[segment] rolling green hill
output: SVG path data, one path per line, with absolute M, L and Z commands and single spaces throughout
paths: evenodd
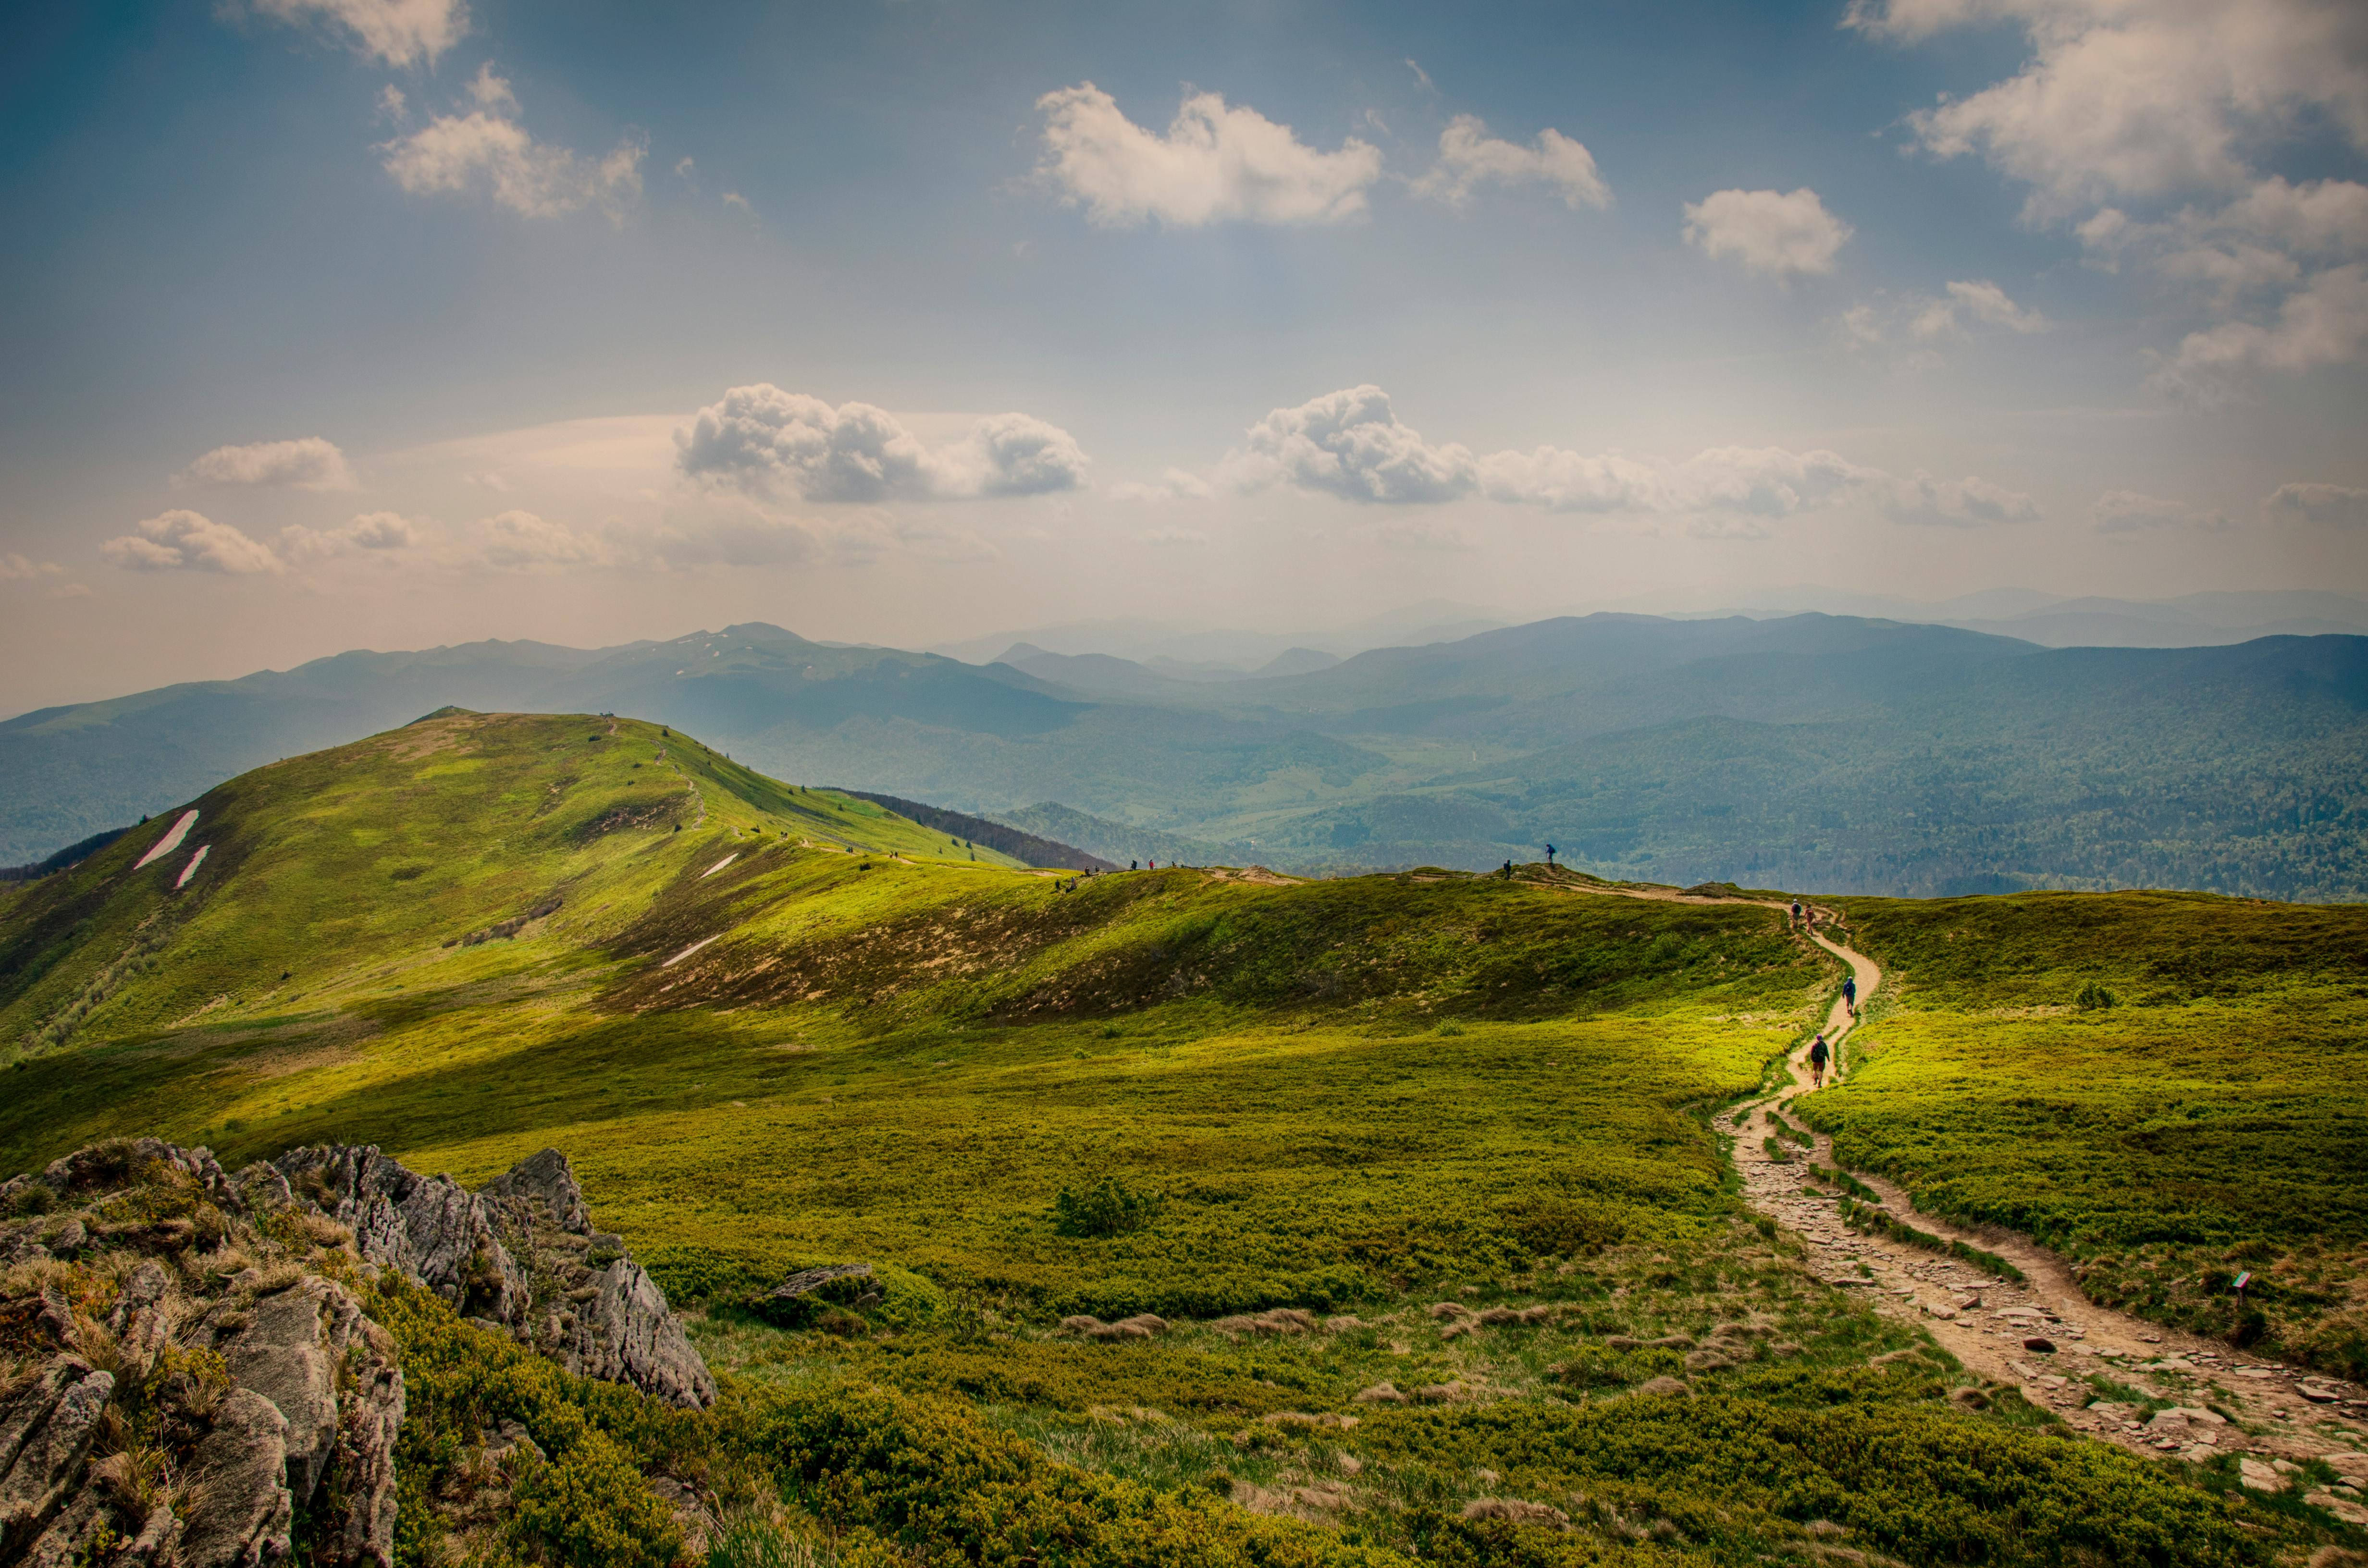
M 1917 1329 L 1813 1273 L 1797 1239 L 1745 1210 L 1708 1113 L 1754 1090 L 1827 1006 L 1840 969 L 1768 905 L 1632 896 L 1573 872 L 1420 870 L 1316 882 L 1222 868 L 1053 878 L 972 851 L 872 802 L 771 781 L 668 728 L 631 720 L 452 713 L 241 776 L 194 801 L 195 822 L 167 812 L 71 870 L 0 892 L 0 1023 L 14 1059 L 0 1102 L 0 1172 L 135 1131 L 216 1148 L 229 1165 L 316 1141 L 376 1143 L 414 1168 L 478 1180 L 547 1145 L 568 1152 L 600 1228 L 629 1236 L 723 1381 L 713 1412 L 676 1413 L 552 1371 L 414 1291 L 372 1294 L 414 1390 L 417 1473 L 459 1488 L 483 1435 L 514 1416 L 540 1437 L 598 1427 L 634 1462 L 552 1472 L 504 1538 L 550 1563 L 679 1562 L 650 1474 L 712 1488 L 729 1529 L 709 1563 L 1062 1561 L 1073 1564 L 1829 1564 L 1841 1549 L 1903 1564 L 2250 1568 L 2349 1539 L 2317 1510 L 2245 1504 L 2232 1460 L 2165 1466 L 2064 1435 L 2049 1413 L 1965 1373 Z M 1907 904 L 1858 915 L 1932 995 L 1954 999 Z M 871 1286 L 786 1305 L 766 1292 L 789 1269 L 863 1262 Z M 2128 966 L 2186 951 L 2205 984 L 2212 947 L 2128 923 L 2103 939 Z M 2234 988 L 2325 937 L 2268 911 Z M 2011 902 L 1974 900 L 1946 919 L 1980 923 Z
M 2178 886 L 2315 902 L 2368 897 L 2368 638 L 2286 636 L 2203 649 L 2059 649 L 1949 628 L 1817 615 L 1686 621 L 1601 614 L 1488 631 L 1454 642 L 1372 651 L 1315 673 L 1227 682 L 1154 681 L 1119 693 L 891 649 L 830 647 L 763 624 L 592 653 L 498 643 L 417 655 L 353 654 L 270 675 L 23 716 L 0 724 L 0 861 L 30 860 L 272 758 L 381 728 L 444 702 L 528 710 L 628 710 L 690 730 L 756 767 L 1011 823 L 1113 860 L 1241 858 L 1298 870 L 1441 865 L 1475 869 L 1540 857 L 1546 843 L 1598 874 L 1689 884 L 1708 880 L 1918 896 L 2051 887 Z

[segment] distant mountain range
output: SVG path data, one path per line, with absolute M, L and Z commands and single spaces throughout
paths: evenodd
M 33 860 L 87 835 L 187 798 L 250 767 L 382 730 L 449 703 L 479 710 L 618 712 L 689 729 L 763 771 L 798 782 L 842 785 L 989 818 L 1110 859 L 1254 859 L 1303 869 L 1435 863 L 1477 868 L 1544 851 L 1611 876 L 1919 894 L 2037 886 L 2164 885 L 2317 900 L 2368 897 L 2368 637 L 2278 636 L 2219 647 L 2056 649 L 1973 630 L 1825 614 L 1696 619 L 1601 614 L 1534 622 L 1421 645 L 1370 649 L 1323 668 L 1190 679 L 1114 654 L 1056 654 L 1039 642 L 989 665 L 891 649 L 824 645 L 768 624 L 596 651 L 496 642 L 417 653 L 350 653 L 274 673 L 27 714 L 0 725 L 0 864 Z

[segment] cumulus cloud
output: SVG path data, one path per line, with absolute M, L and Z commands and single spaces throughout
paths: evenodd
M 2235 320 L 2190 334 L 2152 380 L 2157 387 L 2207 404 L 2219 401 L 2244 372 L 2264 369 L 2296 372 L 2358 360 L 2368 348 L 2368 265 L 2353 264 L 2319 272 L 2284 298 L 2266 321 Z
M 2060 218 L 2107 201 L 2173 198 L 2190 192 L 2234 192 L 2251 177 L 2245 150 L 2263 137 L 2321 115 L 2359 148 L 2368 151 L 2368 13 L 2344 0 L 2246 0 L 2241 4 L 2200 4 L 2193 0 L 1854 0 L 1844 24 L 1878 37 L 1913 44 L 1949 28 L 2007 20 L 2021 26 L 2030 55 L 2015 76 L 1910 116 L 1909 124 L 1920 145 L 1942 158 L 1978 153 L 2032 187 L 2029 210 L 2034 218 Z
M 2189 332 L 2153 378 L 2157 388 L 2200 403 L 2218 402 L 2260 370 L 2295 372 L 2368 357 L 2368 329 L 2356 265 L 2368 259 L 2368 188 L 2340 179 L 2293 184 L 2256 164 L 2281 143 L 2328 133 L 2368 152 L 2368 9 L 2348 0 L 2245 0 L 2241 5 L 2180 0 L 1855 0 L 1845 25 L 1908 44 L 1956 27 L 2010 20 L 2023 30 L 2028 56 L 2015 76 L 1909 117 L 1917 145 L 1941 157 L 1979 155 L 2029 187 L 2024 216 L 2034 222 L 2071 220 L 2093 263 L 2113 269 L 2133 256 L 2191 292 L 2208 324 Z
M 1608 207 L 1612 197 L 1586 146 L 1551 128 L 1542 131 L 1531 148 L 1487 136 L 1486 124 L 1476 117 L 1459 114 L 1440 135 L 1438 163 L 1409 187 L 1417 195 L 1435 199 L 1459 209 L 1467 206 L 1476 187 L 1486 184 L 1505 185 L 1543 184 L 1556 191 L 1570 209 Z
M 822 400 L 761 383 L 731 389 L 719 403 L 700 410 L 690 426 L 676 432 L 677 467 L 687 476 L 761 494 L 785 489 L 811 502 L 877 503 L 895 499 L 960 499 L 1043 494 L 1079 488 L 1090 461 L 1067 431 L 1024 414 L 1007 413 L 982 419 L 960 441 L 934 449 L 887 411 L 858 402 L 834 406 Z
M 533 138 L 517 120 L 517 101 L 507 80 L 495 74 L 488 63 L 466 89 L 473 108 L 433 117 L 426 126 L 379 146 L 383 166 L 404 190 L 414 195 L 462 194 L 480 190 L 498 204 L 529 218 L 552 218 L 593 207 L 615 216 L 642 191 L 641 165 L 648 148 L 645 136 L 629 131 L 609 153 L 596 159 Z
M 191 570 L 233 574 L 277 574 L 285 566 L 270 548 L 233 528 L 187 509 L 171 509 L 137 524 L 137 533 L 108 540 L 101 547 L 103 557 L 121 569 L 143 571 Z
M 2112 535 L 2135 535 L 2173 529 L 2221 530 L 2233 526 L 2226 515 L 2193 507 L 2180 502 L 2118 489 L 2102 493 L 2091 506 L 2092 521 L 2099 531 Z
M 253 0 L 257 13 L 290 25 L 319 25 L 344 35 L 358 52 L 393 67 L 429 66 L 468 31 L 468 12 L 461 0 Z
M 341 449 L 323 437 L 312 437 L 219 447 L 203 454 L 175 476 L 176 483 L 233 486 L 283 487 L 314 491 L 351 490 L 358 487 L 356 479 Z
M 1831 451 L 1716 447 L 1679 463 L 1548 447 L 1479 456 L 1459 443 L 1433 443 L 1397 419 L 1385 392 L 1365 384 L 1272 412 L 1248 429 L 1245 445 L 1222 465 L 1228 483 L 1243 490 L 1281 484 L 1379 506 L 1438 504 L 1474 497 L 1571 514 L 1725 514 L 1776 518 L 1830 504 L 1859 503 L 1897 522 L 1969 527 L 2035 519 L 2040 512 L 2031 498 L 1975 477 L 1944 482 L 1921 473 L 1905 477 L 1854 463 Z
M 1851 226 L 1828 212 L 1814 189 L 1804 187 L 1788 193 L 1731 189 L 1714 192 L 1700 202 L 1684 204 L 1684 238 L 1712 256 L 1736 259 L 1748 269 L 1780 276 L 1831 273 L 1839 251 L 1854 232 Z
M 322 560 L 357 552 L 389 552 L 412 549 L 421 543 L 421 532 L 416 525 L 394 513 L 382 511 L 358 515 L 347 524 L 328 530 L 291 525 L 281 531 L 281 549 L 288 559 L 298 561 Z
M 1110 96 L 1087 82 L 1042 96 L 1035 106 L 1045 118 L 1037 178 L 1066 205 L 1084 207 L 1089 222 L 1107 227 L 1133 227 L 1154 222 L 1179 229 L 1231 221 L 1272 223 L 1339 222 L 1365 212 L 1368 190 L 1382 175 L 1381 153 L 1354 137 L 1331 153 L 1301 142 L 1292 129 L 1212 93 L 1189 93 L 1164 135 L 1129 121 Z
M 2264 504 L 2264 512 L 2273 518 L 2353 528 L 2368 528 L 2368 489 L 2309 483 L 2289 483 L 2279 487 Z
M 1238 467 L 1244 483 L 1254 484 L 1278 482 L 1360 502 L 1393 504 L 1445 502 L 1473 493 L 1478 488 L 1479 464 L 1468 449 L 1453 443 L 1433 445 L 1396 419 L 1388 395 L 1378 386 L 1367 384 L 1326 394 L 1292 408 L 1276 408 L 1247 431 L 1247 460 Z

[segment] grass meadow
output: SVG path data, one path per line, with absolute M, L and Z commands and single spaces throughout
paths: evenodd
M 479 1181 L 547 1144 L 568 1152 L 594 1208 L 662 1280 L 728 1389 L 715 1413 L 680 1416 L 550 1371 L 393 1285 L 380 1298 L 416 1392 L 405 1443 L 426 1498 L 494 1420 L 524 1419 L 553 1455 L 545 1500 L 518 1513 L 516 1562 L 666 1563 L 682 1550 L 643 1486 L 649 1472 L 701 1478 L 732 1526 L 710 1562 L 1145 1563 L 1827 1562 L 1840 1549 L 1912 1563 L 2255 1564 L 2292 1522 L 2248 1533 L 2226 1477 L 2076 1444 L 2010 1390 L 1981 1388 L 1916 1330 L 1816 1281 L 1791 1236 L 1745 1211 L 1709 1113 L 1755 1089 L 1827 1006 L 1840 969 L 1766 909 L 1595 896 L 1547 880 L 1425 870 L 1303 884 L 1241 871 L 1167 869 L 1072 881 L 1022 870 L 869 805 L 753 776 L 683 737 L 624 721 L 453 715 L 238 778 L 198 802 L 209 859 L 176 892 L 184 854 L 132 870 L 164 822 L 0 903 L 1 1171 L 120 1133 L 211 1145 L 231 1165 L 320 1140 L 377 1143 L 416 1168 Z M 1926 1132 L 1945 1070 L 1911 1030 L 1975 1015 L 1993 973 L 1948 982 L 1909 915 L 1853 904 L 1864 937 L 1909 983 L 1845 1098 L 1811 1101 L 1869 1164 L 1946 1143 L 1988 1100 Z M 787 1317 L 762 1295 L 791 1267 L 869 1262 L 878 1291 Z M 1106 1341 L 1063 1319 L 1164 1318 L 1164 1332 Z M 2088 1014 L 2016 1020 L 2093 1030 Z
M 1801 1101 L 1802 1113 L 1833 1133 L 1839 1159 L 1898 1177 L 1925 1208 L 2021 1230 L 2078 1259 L 2083 1290 L 2100 1301 L 2360 1376 L 2368 1373 L 2368 906 L 2290 906 L 2196 894 L 2139 892 L 2106 895 L 2038 893 L 1952 901 L 1842 900 L 1859 942 L 1888 968 L 1885 1006 L 1852 1040 L 1852 1072 L 1842 1085 Z M 2229 1287 L 2243 1271 L 2255 1276 L 2241 1302 Z

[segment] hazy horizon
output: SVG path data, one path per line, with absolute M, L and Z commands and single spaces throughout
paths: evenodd
M 1512 621 L 1594 608 L 1745 608 L 1774 585 L 1932 604 L 1990 586 L 2150 601 L 2225 589 L 2368 591 L 2368 12 L 2320 0 L 2201 8 L 2173 0 L 1839 0 L 1662 13 L 1305 5 L 1178 13 L 1138 7 L 551 8 L 516 0 L 239 0 L 18 18 L 0 191 L 27 243 L 0 258 L 12 355 L 0 369 L 0 713 L 291 665 L 337 651 L 525 639 L 593 647 L 763 619 L 814 638 L 927 649 L 1024 628 L 1128 616 L 1292 633 L 1445 598 Z

